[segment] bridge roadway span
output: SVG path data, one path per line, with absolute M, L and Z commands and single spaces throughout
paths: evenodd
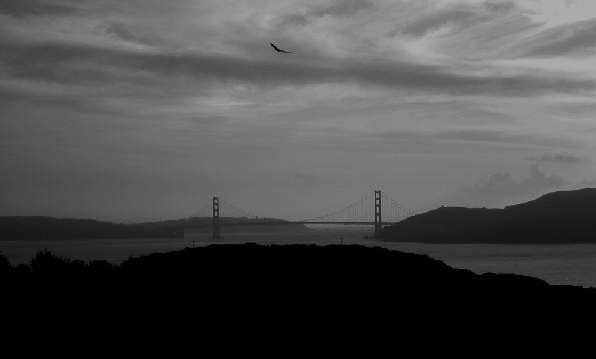
M 319 221 L 266 221 L 258 222 L 260 221 L 234 222 L 227 223 L 224 221 L 220 221 L 218 226 L 244 226 L 267 225 L 292 225 L 313 224 L 317 225 L 326 224 L 351 225 L 375 225 L 375 222 L 368 221 L 364 222 L 352 221 L 345 222 Z M 204 224 L 188 225 L 184 225 L 180 227 L 187 228 L 194 228 L 211 227 L 214 225 L 211 223 L 206 223 Z M 394 224 L 394 222 L 380 222 L 384 226 Z

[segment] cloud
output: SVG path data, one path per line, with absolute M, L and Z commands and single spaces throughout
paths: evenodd
M 280 21 L 281 24 L 288 24 L 305 25 L 313 19 L 320 18 L 325 16 L 342 17 L 353 15 L 360 11 L 374 6 L 373 2 L 369 0 L 333 0 L 330 4 L 324 5 L 317 5 L 300 12 L 293 13 L 282 17 Z
M 586 20 L 558 26 L 541 32 L 522 42 L 518 47 L 519 57 L 555 57 L 573 54 L 592 53 L 596 50 L 596 19 Z
M 102 82 L 108 84 L 119 81 L 147 80 L 147 76 L 153 76 L 165 82 L 173 79 L 196 80 L 204 87 L 211 83 L 219 84 L 240 83 L 258 87 L 336 83 L 352 83 L 390 88 L 459 95 L 532 96 L 550 93 L 582 93 L 596 89 L 596 82 L 589 79 L 577 79 L 558 77 L 540 77 L 532 75 L 482 76 L 455 73 L 444 67 L 394 61 L 365 61 L 329 58 L 325 61 L 295 61 L 290 58 L 282 60 L 278 58 L 265 60 L 210 53 L 129 51 L 82 45 L 47 43 L 31 45 L 4 44 L 0 48 L 0 66 L 4 67 L 5 73 L 17 78 L 70 83 L 95 83 Z
M 530 169 L 530 176 L 520 181 L 514 180 L 510 173 L 495 174 L 484 180 L 470 187 L 462 189 L 456 192 L 455 196 L 446 202 L 450 205 L 455 206 L 478 207 L 497 207 L 524 201 L 563 186 L 565 182 L 562 177 L 552 175 L 550 176 L 545 174 L 538 168 L 538 164 L 533 164 Z
M 453 142 L 479 142 L 509 144 L 528 144 L 547 147 L 554 146 L 561 146 L 563 147 L 574 146 L 574 143 L 564 139 L 537 135 L 531 135 L 519 133 L 515 134 L 509 134 L 501 131 L 491 130 L 453 130 L 449 131 L 387 131 L 371 134 L 375 137 L 388 140 L 413 140 L 418 141 L 425 140 L 430 141 L 435 140 Z
M 107 26 L 106 31 L 108 33 L 114 35 L 114 36 L 123 40 L 145 45 L 163 45 L 165 41 L 158 36 L 154 34 L 148 35 L 135 31 L 135 28 L 122 23 L 114 23 Z
M 596 82 L 593 70 L 576 59 L 503 60 L 509 49 L 530 33 L 543 28 L 532 14 L 522 12 L 525 1 L 439 0 L 301 0 L 171 0 L 0 0 L 0 136 L 3 180 L 14 184 L 0 186 L 13 204 L 28 203 L 21 208 L 45 208 L 45 201 L 60 209 L 65 199 L 79 207 L 82 192 L 105 214 L 114 215 L 110 194 L 121 199 L 122 184 L 146 181 L 146 186 L 123 204 L 142 212 L 154 209 L 156 215 L 171 215 L 165 206 L 149 207 L 146 193 L 155 193 L 158 199 L 169 197 L 168 179 L 152 181 L 151 176 L 165 174 L 188 184 L 189 193 L 239 191 L 259 199 L 259 191 L 275 188 L 296 203 L 305 192 L 324 205 L 325 195 L 343 188 L 377 186 L 404 192 L 412 203 L 434 201 L 444 191 L 452 191 L 466 183 L 455 174 L 531 156 L 546 170 L 548 163 L 574 162 L 560 156 L 593 153 L 593 144 L 589 141 L 590 107 L 554 110 L 558 106 L 579 104 L 593 98 Z M 93 174 L 95 167 L 118 175 L 111 185 L 103 176 L 92 191 L 84 191 L 91 178 L 79 177 L 77 194 L 64 185 L 73 172 Z M 267 43 L 273 41 L 296 52 L 288 56 L 277 56 Z M 544 42 L 524 43 L 520 54 L 564 37 L 545 38 Z M 519 185 L 520 180 L 494 177 L 491 186 Z M 579 180 L 570 176 L 594 176 L 578 165 L 567 180 Z M 27 183 L 28 177 L 55 184 Z M 185 196 L 189 209 L 195 200 Z M 25 199 L 42 198 L 33 205 Z M 556 22 L 578 20 L 565 17 Z M 45 200 L 43 191 L 55 199 Z
M 70 0 L 2 0 L 0 3 L 0 13 L 1 13 L 17 17 L 21 17 L 31 15 L 51 15 L 68 14 L 77 12 L 76 1 Z
M 431 32 L 436 31 L 444 27 L 449 27 L 453 30 L 455 30 L 486 22 L 509 14 L 516 9 L 515 3 L 510 1 L 502 2 L 487 1 L 479 4 L 470 4 L 456 3 L 444 8 L 433 11 L 411 21 L 401 30 L 401 33 L 413 36 L 423 36 Z
M 544 162 L 548 163 L 571 164 L 577 164 L 582 162 L 582 159 L 576 156 L 570 155 L 558 154 L 546 155 L 547 154 L 537 157 L 530 157 L 529 159 L 538 163 L 542 163 Z

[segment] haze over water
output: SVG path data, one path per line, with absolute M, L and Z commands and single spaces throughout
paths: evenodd
M 139 239 L 73 240 L 49 241 L 8 241 L 0 242 L 0 250 L 14 264 L 27 263 L 38 250 L 46 248 L 59 255 L 82 260 L 104 259 L 117 264 L 130 256 L 137 256 L 151 253 L 178 250 L 194 246 L 203 246 L 219 243 L 235 243 L 254 242 L 264 244 L 312 243 L 321 245 L 334 244 L 359 244 L 369 246 L 378 246 L 401 251 L 428 255 L 444 262 L 453 267 L 469 269 L 477 273 L 491 272 L 498 273 L 512 273 L 533 276 L 554 284 L 578 285 L 588 287 L 596 287 L 596 245 L 587 244 L 569 245 L 511 245 L 489 244 L 433 244 L 380 242 L 362 237 L 371 235 L 371 227 L 332 227 L 312 226 L 316 229 L 308 232 L 286 233 L 222 233 L 222 239 L 212 240 L 208 233 L 187 234 L 183 239 L 157 239 L 153 238 Z

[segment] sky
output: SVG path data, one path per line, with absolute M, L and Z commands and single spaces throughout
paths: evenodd
M 0 5 L 0 215 L 41 215 L 125 221 L 156 220 L 193 216 L 214 194 L 253 214 L 291 219 L 309 218 L 345 206 L 377 188 L 406 207 L 418 212 L 442 205 L 501 207 L 557 190 L 596 186 L 596 119 L 596 2 L 592 0 L 304 0 L 1 0 Z M 269 46 L 270 41 L 293 54 L 278 54 Z

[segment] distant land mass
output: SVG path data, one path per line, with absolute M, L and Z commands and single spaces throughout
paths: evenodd
M 236 217 L 219 217 L 219 221 L 222 233 L 232 233 L 236 232 L 249 233 L 288 232 L 292 232 L 309 231 L 310 229 L 302 224 L 297 224 L 281 219 L 264 217 L 260 218 Z M 140 223 L 134 225 L 149 229 L 153 229 L 162 230 L 168 228 L 185 228 L 186 233 L 192 232 L 199 233 L 206 233 L 211 231 L 212 227 L 212 217 L 189 217 L 191 218 Z
M 115 223 L 88 219 L 65 219 L 40 216 L 28 217 L 10 216 L 12 217 L 0 217 L 0 240 L 53 240 L 76 239 L 117 239 L 140 238 L 182 238 L 186 228 L 193 227 L 195 231 L 211 231 L 211 218 L 194 218 L 130 224 Z M 220 218 L 220 224 L 233 223 L 246 225 L 222 227 L 222 232 L 235 231 L 249 232 L 288 231 L 305 231 L 309 229 L 305 226 L 298 224 L 285 224 L 289 222 L 280 219 L 264 218 L 253 219 L 249 218 L 226 218 Z M 264 223 L 276 223 L 280 225 L 269 225 Z
M 408 218 L 384 229 L 382 235 L 383 241 L 398 242 L 447 243 L 539 244 L 596 243 L 596 187 L 578 190 L 553 192 L 531 201 L 498 209 L 451 207 L 443 207 Z

